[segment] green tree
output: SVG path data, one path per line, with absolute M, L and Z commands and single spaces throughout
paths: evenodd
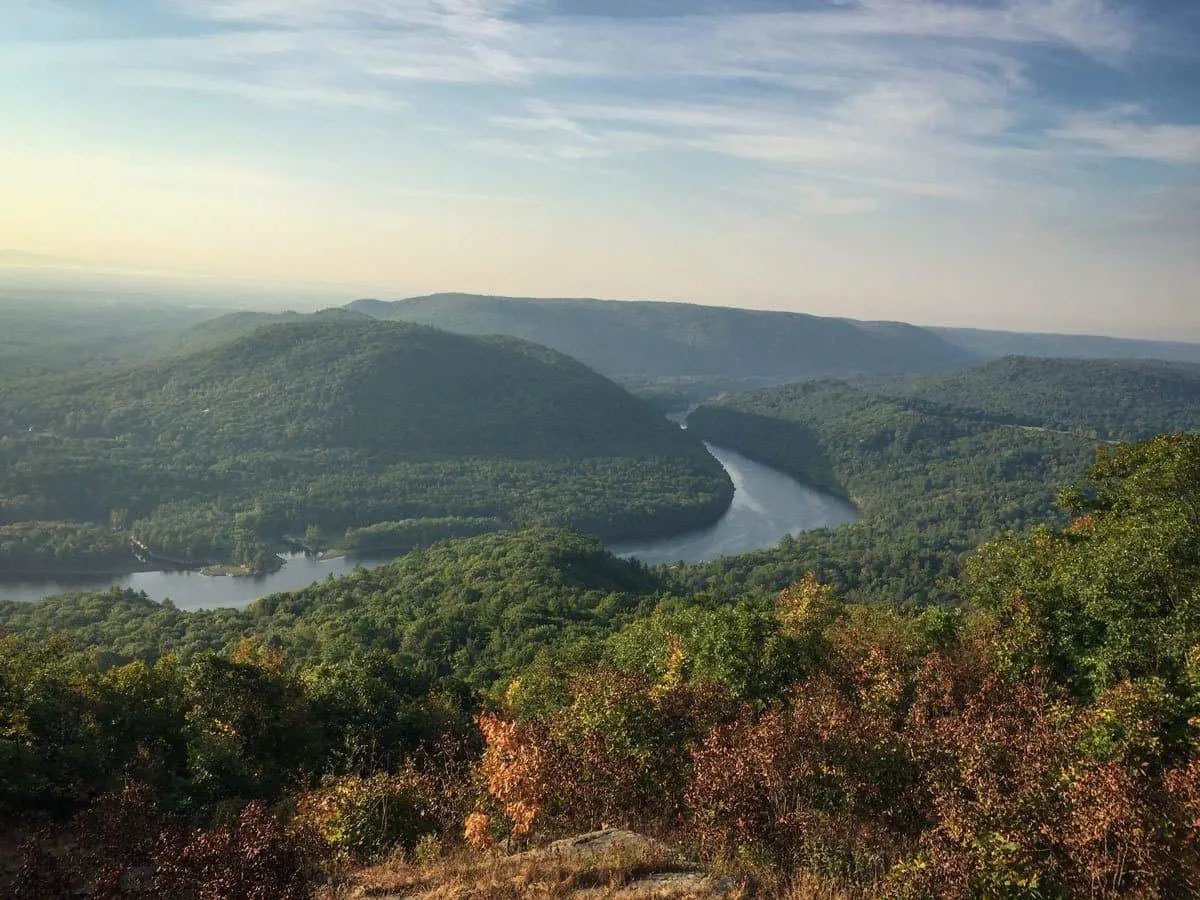
M 1022 670 L 1039 665 L 1086 697 L 1129 679 L 1160 678 L 1176 692 L 1193 693 L 1195 657 L 1200 650 L 1200 435 L 1179 434 L 1100 449 L 1097 461 L 1080 483 L 1062 493 L 1061 503 L 1073 519 L 1065 529 L 1042 529 L 1028 539 L 1007 535 L 986 544 L 968 563 L 962 585 L 964 595 L 987 612 L 996 631 L 996 650 Z

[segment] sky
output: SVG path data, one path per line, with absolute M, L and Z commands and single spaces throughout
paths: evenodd
M 515 295 L 666 299 L 920 323 L 1200 340 L 1200 0 L 177 0 L 0 0 L 0 289 L 122 287 L 256 298 L 285 305 L 451 291 Z

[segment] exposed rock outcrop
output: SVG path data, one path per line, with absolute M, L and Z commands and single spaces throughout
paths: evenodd
M 544 847 L 506 856 L 457 857 L 424 867 L 392 862 L 361 872 L 353 897 L 376 900 L 439 900 L 476 898 L 494 900 L 532 896 L 562 898 L 616 898 L 620 900 L 648 900 L 652 898 L 694 898 L 698 900 L 731 900 L 747 895 L 737 880 L 710 875 L 661 842 L 627 830 L 605 829 L 554 842 Z

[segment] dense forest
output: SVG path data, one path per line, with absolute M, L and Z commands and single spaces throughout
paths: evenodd
M 155 603 L 131 591 L 66 595 L 32 603 L 0 603 L 0 630 L 43 639 L 65 635 L 113 662 L 154 661 L 169 654 L 187 662 L 206 650 L 230 650 L 246 637 L 257 638 L 297 659 L 347 658 L 361 651 L 376 650 L 423 665 L 429 671 L 485 690 L 530 663 L 540 648 L 607 635 L 637 612 L 647 613 L 672 592 L 667 575 L 609 555 L 596 538 L 569 531 L 530 529 L 445 542 L 407 554 L 390 564 L 319 583 L 301 591 L 264 597 L 242 612 L 223 610 L 182 611 Z
M 1090 460 L 1099 438 L 1136 439 L 1156 433 L 1200 429 L 1200 367 L 1155 363 L 1010 358 L 952 374 L 864 378 L 855 386 L 839 381 L 814 381 L 725 396 L 702 405 L 689 416 L 689 431 L 789 473 L 814 486 L 853 499 L 862 514 L 861 523 L 832 531 L 809 532 L 764 551 L 690 568 L 689 579 L 694 586 L 751 583 L 774 589 L 812 569 L 854 599 L 925 604 L 952 600 L 941 580 L 955 573 L 959 556 L 992 533 L 1062 520 L 1054 505 L 1055 496 Z
M 854 502 L 862 515 L 860 523 L 832 531 L 808 532 L 782 542 L 778 547 L 696 567 L 691 576 L 698 585 L 724 581 L 779 586 L 811 569 L 855 598 L 904 603 L 930 603 L 950 600 L 939 581 L 953 572 L 958 556 L 992 532 L 1055 519 L 1053 502 L 1056 491 L 1086 465 L 1095 450 L 1094 439 L 993 425 L 915 410 L 905 404 L 839 383 L 810 383 L 726 398 L 701 407 L 691 415 L 689 430 Z
M 0 572 L 119 571 L 130 564 L 130 539 L 152 563 L 223 560 L 265 567 L 283 542 L 403 555 L 390 563 L 232 609 L 187 612 L 132 591 L 83 592 L 0 606 L 0 895 L 26 897 L 340 898 L 385 895 L 468 896 L 481 878 L 494 898 L 618 889 L 648 865 L 643 858 L 607 860 L 603 873 L 535 870 L 517 851 L 609 824 L 637 829 L 750 896 L 944 898 L 1186 897 L 1200 893 L 1200 366 L 1174 362 L 1006 358 L 958 371 L 898 326 L 841 323 L 858 349 L 877 347 L 880 366 L 835 369 L 845 377 L 740 391 L 775 372 L 771 344 L 738 317 L 629 304 L 667 368 L 627 379 L 653 406 L 559 352 L 512 337 L 475 337 L 338 310 L 312 316 L 251 314 L 147 324 L 138 358 L 124 364 L 100 354 L 69 361 L 78 334 L 64 327 L 63 353 L 0 382 Z M 693 565 L 647 566 L 606 552 L 604 539 L 710 523 L 728 504 L 732 486 L 700 441 L 722 444 L 856 504 L 860 523 L 788 537 L 774 548 Z M 710 354 L 763 352 L 762 368 L 704 375 Z M 929 353 L 929 365 L 889 375 L 896 340 Z M 489 316 L 542 315 L 537 302 L 487 300 Z M 679 402 L 697 403 L 684 432 L 660 415 Z M 444 314 L 476 317 L 481 298 L 462 298 Z M 837 343 L 823 325 L 799 317 L 811 340 Z M 607 326 L 594 322 L 592 352 L 605 353 Z M 582 300 L 571 317 L 611 314 Z
M 980 421 L 1068 431 L 1103 440 L 1139 438 L 1180 429 L 1200 429 L 1200 365 L 1151 361 L 1048 359 L 1009 357 L 982 366 L 943 374 L 864 378 L 863 383 L 873 391 L 914 401 L 925 401 L 930 412 L 945 412 Z
M 7 572 L 112 567 L 114 548 L 105 527 L 129 535 L 156 558 L 188 563 L 221 559 L 259 567 L 284 537 L 314 534 L 329 543 L 370 540 L 360 529 L 392 522 L 393 526 L 371 533 L 377 550 L 389 532 L 405 550 L 415 534 L 452 535 L 487 519 L 509 528 L 543 524 L 569 525 L 609 537 L 643 535 L 707 524 L 726 508 L 733 486 L 702 445 L 617 386 L 562 355 L 515 339 L 462 337 L 408 324 L 380 323 L 344 311 L 268 326 L 210 349 L 126 369 L 28 379 L 0 385 L 0 526 L 7 526 L 0 568 Z
M 1200 691 L 1194 649 L 1200 642 L 1200 436 L 1178 435 L 1101 447 L 1097 461 L 1060 498 L 1063 525 L 997 535 L 974 550 L 950 586 L 954 605 L 917 609 L 849 602 L 811 573 L 782 590 L 688 590 L 672 573 L 614 559 L 588 537 L 546 530 L 465 538 L 411 554 L 388 568 L 261 601 L 248 611 L 183 614 L 128 595 L 77 597 L 6 608 L 0 652 L 0 801 L 8 817 L 48 829 L 25 846 L 6 876 L 10 896 L 57 896 L 88 883 L 105 896 L 302 897 L 391 852 L 390 872 L 405 878 L 452 855 L 497 853 L 498 848 L 617 822 L 660 836 L 759 893 L 804 896 L 983 897 L 1183 897 L 1200 888 L 1200 747 L 1194 727 Z

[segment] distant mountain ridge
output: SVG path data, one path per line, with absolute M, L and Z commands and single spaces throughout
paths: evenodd
M 917 325 L 667 301 L 625 301 L 579 298 L 526 298 L 450 293 L 441 293 L 393 301 L 359 299 L 346 307 L 376 319 L 407 321 L 470 335 L 507 334 L 547 346 L 573 357 L 605 375 L 627 382 L 659 378 L 721 379 L 780 383 L 801 378 L 868 374 L 929 373 L 952 371 L 1007 356 L 1107 359 L 1150 359 L 1200 364 L 1200 344 L 1082 335 L 1013 332 Z
M 943 327 L 663 301 L 557 300 L 442 293 L 396 301 L 361 300 L 320 313 L 324 316 L 356 312 L 373 319 L 407 321 L 468 335 L 504 334 L 542 344 L 571 356 L 648 399 L 667 399 L 665 406 L 680 408 L 715 394 L 808 378 L 952 371 L 1007 356 L 1054 358 L 1143 359 L 1200 363 L 1200 343 Z M 306 317 L 298 312 L 233 311 L 149 303 L 88 307 L 75 302 L 22 302 L 0 299 L 0 377 L 9 378 L 85 369 L 120 368 L 214 348 L 268 325 L 300 321 Z
M 1050 358 L 1120 359 L 1160 360 L 1171 362 L 1200 363 L 1200 343 L 1123 338 L 1093 335 L 1002 331 L 966 328 L 931 327 L 929 330 L 962 349 L 988 359 L 1015 356 Z
M 946 371 L 980 361 L 978 356 L 927 330 L 903 323 L 865 322 L 795 313 L 751 310 L 671 302 L 515 298 L 446 293 L 395 301 L 357 300 L 348 308 L 378 319 L 407 321 L 465 334 L 507 334 L 548 346 L 575 358 L 604 375 L 621 379 L 653 377 L 714 377 L 783 380 L 816 376 L 873 373 Z

